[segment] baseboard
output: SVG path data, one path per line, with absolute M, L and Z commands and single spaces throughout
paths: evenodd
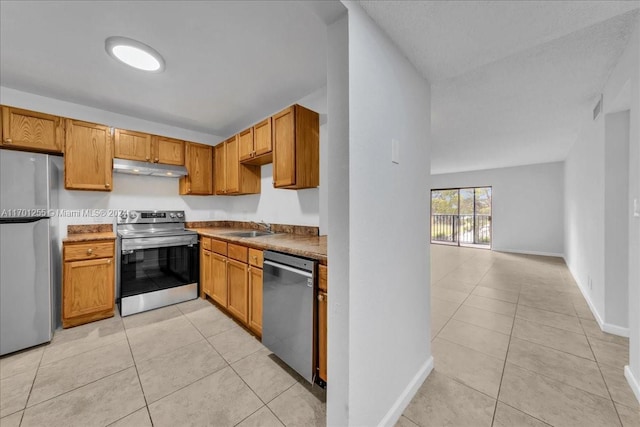
M 430 356 L 420 368 L 416 374 L 377 426 L 384 427 L 388 426 L 390 427 L 395 425 L 410 402 L 433 369 L 434 365 L 434 361 L 433 356 Z
M 564 258 L 563 254 L 559 253 L 544 252 L 536 251 L 530 251 L 514 249 L 508 249 L 491 247 L 492 251 L 500 252 L 513 253 L 517 254 L 532 255 L 540 256 L 557 257 Z
M 603 323 L 600 328 L 605 332 L 610 334 L 617 335 L 622 337 L 629 338 L 629 328 L 622 327 L 620 326 L 607 323 Z
M 603 320 L 592 301 L 589 294 L 586 289 L 581 283 L 578 279 L 576 274 L 572 270 L 569 265 L 565 257 L 563 256 L 566 264 L 584 298 L 598 325 L 602 331 L 608 333 L 628 338 L 629 336 L 629 328 L 622 327 L 620 326 L 607 323 Z
M 640 403 L 640 383 L 637 378 L 635 378 L 633 374 L 629 365 L 626 365 L 624 369 L 625 378 L 626 378 L 634 394 L 639 403 Z

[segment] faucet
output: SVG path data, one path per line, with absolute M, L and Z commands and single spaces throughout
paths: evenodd
M 265 231 L 271 233 L 271 231 L 272 225 L 263 221 L 264 220 L 261 220 L 258 222 L 251 221 L 252 224 L 255 224 L 259 226 L 264 227 Z

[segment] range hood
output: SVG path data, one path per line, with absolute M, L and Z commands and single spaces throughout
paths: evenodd
M 134 175 L 158 176 L 160 177 L 177 178 L 188 175 L 187 169 L 183 166 L 177 165 L 170 165 L 136 161 L 113 158 L 113 168 L 114 172 L 131 174 Z

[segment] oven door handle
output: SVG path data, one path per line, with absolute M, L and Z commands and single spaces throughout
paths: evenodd
M 193 236 L 173 236 L 157 237 L 135 238 L 123 238 L 121 242 L 122 244 L 121 251 L 124 255 L 126 251 L 133 250 L 150 249 L 154 248 L 178 246 L 193 246 L 197 245 L 197 236 Z

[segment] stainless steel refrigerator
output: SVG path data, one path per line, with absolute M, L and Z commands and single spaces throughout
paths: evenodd
M 59 172 L 58 163 L 51 155 L 14 151 L 2 149 L 0 153 L 0 356 L 50 341 L 56 324 L 54 303 L 59 282 L 60 261 L 57 237 L 57 191 Z

